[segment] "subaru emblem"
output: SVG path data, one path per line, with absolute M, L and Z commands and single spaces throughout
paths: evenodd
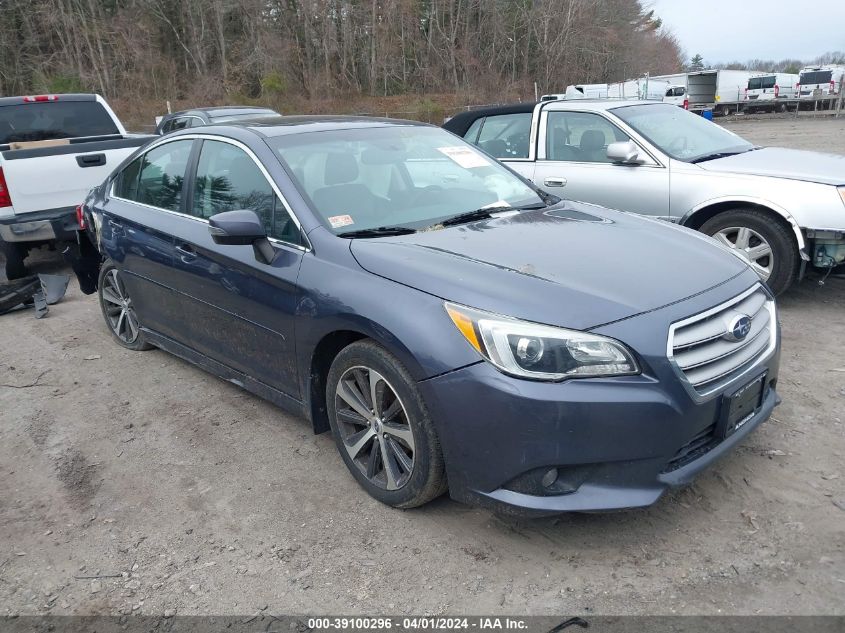
M 745 339 L 751 330 L 751 319 L 748 315 L 738 314 L 732 318 L 727 327 L 727 331 L 725 335 L 726 339 L 737 342 Z

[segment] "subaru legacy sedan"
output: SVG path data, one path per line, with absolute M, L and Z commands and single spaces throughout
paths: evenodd
M 543 192 L 475 147 L 439 128 L 408 122 L 359 118 L 282 117 L 233 126 L 209 126 L 172 133 L 137 151 L 88 197 L 80 214 L 103 258 L 97 288 L 105 321 L 117 343 L 134 351 L 159 347 L 308 419 L 316 432 L 332 431 L 340 456 L 356 480 L 373 498 L 400 509 L 422 505 L 447 491 L 459 501 L 535 515 L 644 506 L 655 502 L 668 487 L 684 484 L 739 443 L 769 416 L 778 401 L 779 330 L 773 297 L 746 260 L 698 232 L 590 205 L 566 202 Z

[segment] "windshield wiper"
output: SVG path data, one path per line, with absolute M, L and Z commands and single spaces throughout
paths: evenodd
M 383 226 L 378 227 L 338 233 L 338 237 L 345 238 L 362 238 L 375 237 L 394 236 L 412 234 L 418 232 L 410 227 L 396 226 Z
M 741 154 L 760 149 L 761 148 L 756 146 L 745 150 L 737 151 L 730 151 L 718 152 L 702 156 L 692 160 L 691 163 L 694 164 L 707 161 Z
M 453 226 L 467 223 L 478 220 L 488 219 L 492 217 L 493 213 L 501 211 L 509 211 L 516 210 L 511 207 L 495 207 L 491 208 L 482 208 L 456 215 L 442 221 L 436 224 L 444 226 Z
M 499 213 L 508 212 L 515 212 L 532 209 L 545 208 L 546 204 L 533 204 L 520 207 L 506 206 L 494 206 L 484 207 L 471 211 L 459 214 L 439 222 L 435 226 L 441 226 L 445 227 L 463 224 L 478 220 L 489 219 Z

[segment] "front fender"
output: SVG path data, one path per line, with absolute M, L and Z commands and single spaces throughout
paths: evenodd
M 741 195 L 727 195 L 709 199 L 700 203 L 688 211 L 681 217 L 679 224 L 686 226 L 693 224 L 697 214 L 707 211 L 715 207 L 727 208 L 748 204 L 767 209 L 783 218 L 790 226 L 795 236 L 802 259 L 810 260 L 806 250 L 806 241 L 799 224 L 790 212 L 778 204 L 766 199 L 753 196 Z

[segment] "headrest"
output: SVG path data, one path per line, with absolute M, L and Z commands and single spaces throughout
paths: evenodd
M 354 181 L 358 178 L 359 171 L 356 159 L 350 154 L 337 152 L 328 154 L 325 165 L 325 172 L 324 181 L 326 186 L 350 183 Z
M 595 130 L 587 130 L 582 133 L 580 144 L 580 148 L 586 150 L 595 150 L 602 149 L 605 144 L 605 136 L 601 131 Z

